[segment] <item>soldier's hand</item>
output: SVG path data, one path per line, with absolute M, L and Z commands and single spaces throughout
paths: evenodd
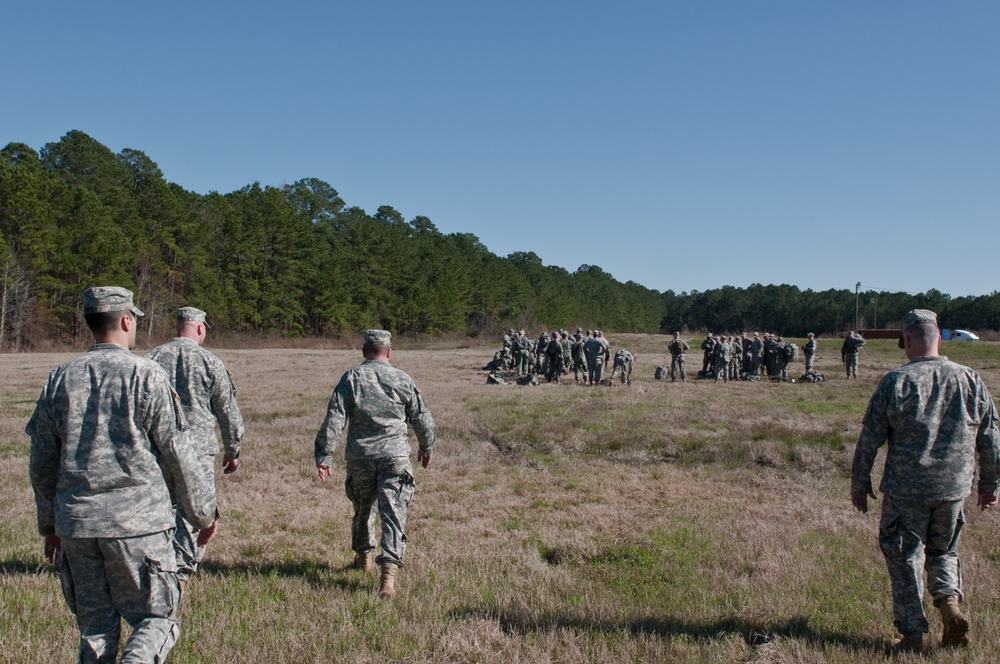
M 421 464 L 423 468 L 427 468 L 429 465 L 431 459 L 431 455 L 423 453 L 418 451 L 418 460 Z
M 862 491 L 852 495 L 852 503 L 857 510 L 862 513 L 868 513 L 868 498 L 875 500 L 878 498 L 872 493 Z
M 61 548 L 61 540 L 59 536 L 55 535 L 49 535 L 45 537 L 44 548 L 44 554 L 47 561 L 51 564 L 55 564 L 55 559 Z
M 999 497 L 991 493 L 979 493 L 977 504 L 982 511 L 990 508 L 997 504 Z
M 317 467 L 318 475 L 320 480 L 323 481 L 331 476 L 331 468 L 324 464 L 318 464 Z
M 204 548 L 214 537 L 217 531 L 218 523 L 217 518 L 209 527 L 201 529 L 198 533 L 197 542 L 198 547 Z
M 238 468 L 239 464 L 239 460 L 231 458 L 227 456 L 224 456 L 223 463 L 223 474 L 231 474 L 235 472 Z

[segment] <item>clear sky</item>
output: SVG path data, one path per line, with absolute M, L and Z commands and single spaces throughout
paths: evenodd
M 427 215 L 444 233 L 471 232 L 498 256 L 524 250 L 571 271 L 584 264 L 599 265 L 617 279 L 675 292 L 782 282 L 816 290 L 832 288 L 921 292 L 934 288 L 957 297 L 1000 290 L 996 258 L 1000 236 L 1000 2 L 913 1 L 511 2 L 428 1 L 424 2 L 144 2 L 60 0 L 6 3 L 1 66 L 0 145 L 17 140 L 38 149 L 77 128 L 114 150 L 139 149 L 157 162 L 167 179 L 197 193 L 234 191 L 254 182 L 277 187 L 311 176 L 331 184 L 348 204 L 370 212 L 390 204 L 407 219 Z

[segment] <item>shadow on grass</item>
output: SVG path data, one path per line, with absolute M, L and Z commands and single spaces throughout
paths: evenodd
M 886 643 L 882 640 L 858 637 L 844 633 L 813 629 L 805 617 L 795 617 L 782 621 L 773 622 L 744 620 L 734 617 L 702 622 L 681 620 L 672 618 L 640 617 L 629 620 L 602 622 L 583 617 L 560 614 L 528 618 L 511 611 L 482 608 L 466 608 L 451 611 L 452 617 L 496 620 L 505 632 L 520 635 L 553 629 L 567 629 L 601 633 L 626 631 L 636 635 L 653 635 L 665 638 L 684 636 L 700 640 L 714 640 L 726 635 L 739 635 L 750 647 L 762 647 L 777 638 L 800 640 L 818 646 L 840 646 L 857 650 L 884 651 Z
M 317 589 L 327 589 L 334 588 L 355 592 L 369 592 L 372 586 L 371 577 L 366 577 L 362 572 L 341 567 L 335 567 L 309 560 L 295 561 L 251 563 L 223 564 L 210 561 L 203 562 L 200 567 L 203 572 L 224 577 L 230 576 L 299 578 Z
M 56 568 L 50 565 L 46 562 L 41 562 L 36 559 L 13 558 L 0 563 L 0 574 L 11 575 L 46 574 L 52 576 L 57 576 Z

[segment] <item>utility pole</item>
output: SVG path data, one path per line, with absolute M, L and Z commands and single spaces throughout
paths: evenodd
M 861 283 L 860 281 L 856 283 L 856 307 L 855 324 L 854 331 L 857 332 L 859 331 L 859 294 Z

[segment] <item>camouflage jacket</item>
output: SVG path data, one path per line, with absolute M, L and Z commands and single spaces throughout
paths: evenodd
M 803 347 L 802 349 L 805 356 L 809 357 L 814 355 L 816 348 L 816 343 L 815 339 L 809 339 Z
M 162 367 L 114 343 L 93 345 L 86 354 L 52 371 L 24 431 L 31 437 L 29 472 L 35 496 L 39 534 L 79 538 L 131 537 L 164 531 L 176 525 L 171 502 L 171 488 L 192 524 L 207 528 L 216 517 L 215 493 L 186 434 L 187 426 L 178 400 Z
M 676 356 L 683 355 L 685 351 L 689 350 L 689 346 L 685 340 L 677 338 L 679 339 L 672 339 L 668 345 L 668 349 L 671 355 Z
M 607 361 L 610 354 L 610 347 L 608 343 L 605 339 L 598 337 L 593 337 L 584 342 L 584 349 L 587 355 L 588 361 L 596 361 L 600 359 Z
M 880 488 L 882 492 L 900 499 L 949 501 L 964 499 L 972 488 L 977 452 L 980 465 L 979 492 L 996 494 L 1000 483 L 1000 436 L 996 407 L 984 383 L 975 371 L 942 357 L 918 357 L 887 374 L 881 381 L 870 400 L 856 448 L 852 468 L 852 494 L 872 491 L 870 474 L 879 448 L 888 441 L 888 450 Z
M 230 458 L 238 458 L 244 430 L 244 424 L 236 399 L 236 388 L 229 373 L 219 358 L 190 338 L 178 337 L 148 352 L 146 357 L 155 361 L 164 368 L 180 398 L 189 427 L 189 434 L 200 455 L 213 455 L 218 453 L 219 446 L 215 434 L 216 420 L 220 427 L 225 454 Z
M 412 425 L 417 437 L 421 454 L 430 455 L 435 441 L 435 423 L 414 381 L 410 376 L 383 360 L 367 360 L 343 375 L 333 393 L 325 420 L 316 437 L 314 445 L 317 465 L 332 465 L 332 456 L 338 445 L 342 431 L 347 427 L 347 441 L 344 458 L 349 462 L 386 458 L 408 458 L 411 452 L 407 424 Z

